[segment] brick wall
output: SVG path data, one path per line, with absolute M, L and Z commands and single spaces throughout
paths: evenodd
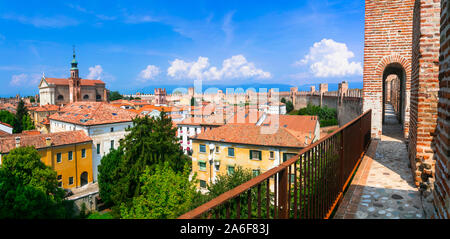
M 440 56 L 439 60 L 440 64 L 439 77 L 439 92 L 438 115 L 435 139 L 435 152 L 436 163 L 434 188 L 433 192 L 434 200 L 434 204 L 437 211 L 435 217 L 450 219 L 450 181 L 450 151 L 449 147 L 450 143 L 450 115 L 449 111 L 450 107 L 450 25 L 450 0 L 441 0 L 441 11 L 440 32 L 441 36 L 440 43 Z
M 436 126 L 439 84 L 438 78 L 439 72 L 439 48 L 440 6 L 440 2 L 435 0 L 416 0 L 414 5 L 413 28 L 412 70 L 411 79 L 410 121 L 409 140 L 409 155 L 411 166 L 415 179 L 416 186 L 420 186 L 422 191 L 428 190 L 433 185 L 434 171 L 434 161 L 432 145 Z
M 363 99 L 364 97 L 363 110 L 366 111 L 372 108 L 372 135 L 378 139 L 382 133 L 383 99 L 383 76 L 385 69 L 393 64 L 403 69 L 402 79 L 403 89 L 402 97 L 404 103 L 402 109 L 402 120 L 404 123 L 404 131 L 405 137 L 408 133 L 409 117 L 409 98 L 411 67 L 412 39 L 412 23 L 414 0 L 365 0 L 365 36 L 364 63 L 363 82 L 364 86 Z

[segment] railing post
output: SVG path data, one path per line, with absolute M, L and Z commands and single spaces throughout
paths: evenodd
M 283 169 L 285 170 L 280 171 L 278 175 L 279 175 L 278 186 L 279 196 L 278 194 L 279 200 L 279 211 L 278 218 L 284 219 L 288 218 L 288 199 L 287 195 L 288 191 L 288 174 L 287 169 Z

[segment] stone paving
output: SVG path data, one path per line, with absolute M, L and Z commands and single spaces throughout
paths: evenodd
M 352 187 L 361 187 L 360 192 L 352 195 L 345 195 L 345 197 L 351 196 L 353 198 L 347 200 L 346 209 L 350 208 L 351 210 L 338 210 L 337 218 L 374 219 L 420 219 L 425 218 L 419 191 L 414 185 L 411 170 L 408 164 L 409 163 L 406 145 L 402 138 L 402 134 L 401 125 L 397 123 L 396 116 L 393 114 L 392 105 L 387 105 L 385 124 L 383 126 L 383 134 L 376 148 L 376 152 L 368 169 L 364 173 L 366 177 L 362 185 L 354 185 L 352 182 Z

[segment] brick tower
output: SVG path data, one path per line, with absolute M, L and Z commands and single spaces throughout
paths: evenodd
M 71 63 L 71 67 L 70 72 L 71 74 L 69 80 L 69 93 L 70 103 L 76 102 L 81 100 L 81 89 L 80 84 L 79 71 L 77 65 L 78 64 L 76 60 L 75 49 L 73 49 L 73 59 Z
M 372 136 L 379 138 L 382 133 L 382 127 L 384 112 L 384 99 L 385 81 L 389 75 L 396 74 L 401 82 L 401 106 L 399 112 L 396 112 L 400 122 L 403 126 L 403 131 L 406 138 L 409 130 L 409 104 L 411 73 L 412 31 L 414 0 L 365 0 L 365 36 L 364 61 L 363 84 L 364 84 L 363 97 L 364 101 L 363 106 L 364 111 L 372 109 Z

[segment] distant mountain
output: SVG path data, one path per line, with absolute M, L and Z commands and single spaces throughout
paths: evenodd
M 245 91 L 248 89 L 253 88 L 259 92 L 261 88 L 269 89 L 274 88 L 278 88 L 279 91 L 290 91 L 290 87 L 298 87 L 298 91 L 309 91 L 311 86 L 315 86 L 316 90 L 320 89 L 319 88 L 319 84 L 307 84 L 299 86 L 290 85 L 286 84 L 279 84 L 249 83 L 247 84 L 225 85 L 209 84 L 202 84 L 202 89 L 203 93 L 209 89 L 213 92 L 215 92 L 214 88 L 220 89 L 225 93 L 227 88 L 233 88 L 236 92 L 240 88 Z M 165 88 L 168 94 L 172 93 L 176 90 L 183 93 L 187 93 L 187 89 L 195 86 L 191 85 L 166 85 L 150 86 L 139 89 L 133 92 L 119 92 L 125 94 L 130 94 L 134 93 L 139 92 L 146 94 L 153 94 L 155 88 Z M 356 88 L 363 89 L 363 82 L 349 82 L 349 88 L 352 89 Z M 328 83 L 328 91 L 334 91 L 338 90 L 338 83 Z

